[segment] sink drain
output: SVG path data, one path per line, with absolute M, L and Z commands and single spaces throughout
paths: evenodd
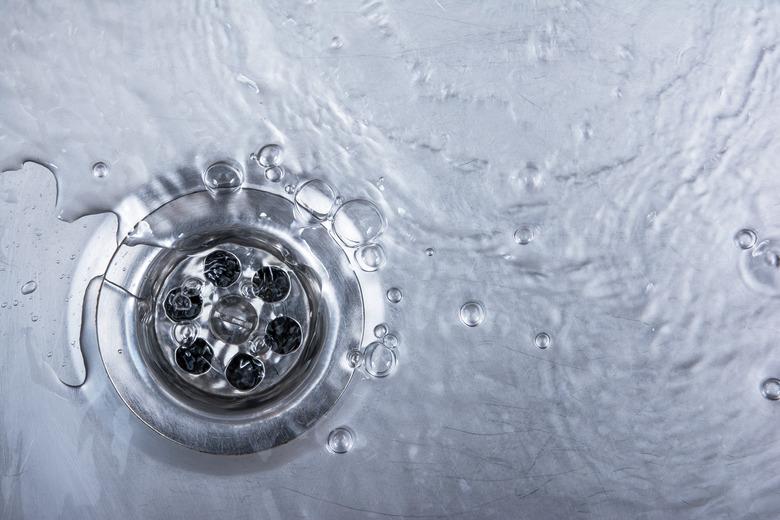
M 108 375 L 122 399 L 135 414 L 160 434 L 199 451 L 229 454 L 255 452 L 287 442 L 304 432 L 336 402 L 354 371 L 347 354 L 361 347 L 366 314 L 361 292 L 376 282 L 363 282 L 344 249 L 324 225 L 300 225 L 294 205 L 288 198 L 260 190 L 245 188 L 222 196 L 202 191 L 177 198 L 148 215 L 114 253 L 100 291 L 97 314 L 98 343 Z

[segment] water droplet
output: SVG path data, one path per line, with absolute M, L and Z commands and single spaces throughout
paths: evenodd
M 5 308 L 9 305 L 8 304 L 7 302 L 2 302 L 4 303 L 0 304 L 0 308 Z
M 397 354 L 395 349 L 381 342 L 373 342 L 367 346 L 364 355 L 365 370 L 370 375 L 377 378 L 384 378 L 391 374 L 395 367 L 397 362 Z
M 295 195 L 295 202 L 298 209 L 306 214 L 310 214 L 315 218 L 319 220 L 325 220 L 331 212 L 336 197 L 336 193 L 328 183 L 318 179 L 314 179 L 306 182 L 299 187 Z
M 773 296 L 780 296 L 780 239 L 771 238 L 759 241 L 749 253 L 740 256 L 740 272 L 746 285 L 757 292 Z
M 389 302 L 394 303 L 400 303 L 403 298 L 403 294 L 400 288 L 393 287 L 387 290 L 386 296 Z
M 278 182 L 284 177 L 285 171 L 282 166 L 275 166 L 265 169 L 265 178 L 270 182 Z
M 13 300 L 13 305 L 14 307 L 18 306 L 19 302 L 18 300 Z
M 347 362 L 351 368 L 356 368 L 361 365 L 363 360 L 363 356 L 359 349 L 350 349 L 347 354 Z
M 333 220 L 333 229 L 336 235 L 348 246 L 356 246 L 373 241 L 384 231 L 385 221 L 381 212 L 371 201 L 357 199 L 349 201 L 344 204 L 335 212 Z
M 53 354 L 52 352 L 48 352 L 47 355 L 48 358 L 52 358 Z
M 92 167 L 92 172 L 95 178 L 105 178 L 110 172 L 110 168 L 107 163 L 101 162 L 95 162 Z
M 430 257 L 434 256 L 435 252 L 434 248 L 433 248 L 430 247 L 425 250 L 425 254 L 429 257 Z
M 484 321 L 485 315 L 484 307 L 480 302 L 474 301 L 470 301 L 463 304 L 460 309 L 459 314 L 460 321 L 468 327 L 475 327 L 479 325 Z
M 533 227 L 529 225 L 521 225 L 514 233 L 514 239 L 517 244 L 522 245 L 527 245 L 533 240 L 535 236 L 535 232 Z
M 220 161 L 209 166 L 203 173 L 203 181 L 206 188 L 213 192 L 233 192 L 238 190 L 244 182 L 244 174 L 242 170 L 238 165 L 231 162 L 224 161 Z
M 289 184 L 285 185 L 284 189 L 287 194 L 293 194 L 295 191 L 296 186 L 292 184 Z
M 191 343 L 195 338 L 197 334 L 197 328 L 192 322 L 180 322 L 175 325 L 173 329 L 173 337 L 176 342 L 181 345 L 185 345 Z
M 780 379 L 776 378 L 768 378 L 762 382 L 761 387 L 761 392 L 762 396 L 769 400 L 780 400 Z
M 388 332 L 388 328 L 386 324 L 382 323 L 383 324 L 378 324 L 374 329 L 374 333 L 375 337 L 380 338 L 384 337 Z
M 255 159 L 259 165 L 265 168 L 268 168 L 280 165 L 283 161 L 284 150 L 280 145 L 274 144 L 269 144 L 262 147 L 255 155 Z
M 118 348 L 117 351 L 117 353 L 121 355 L 123 353 L 123 349 L 122 348 Z
M 385 335 L 383 339 L 383 343 L 390 348 L 395 348 L 398 346 L 399 342 L 398 338 L 395 334 L 391 333 L 389 333 Z
M 34 315 L 31 315 L 31 321 L 33 322 L 37 322 L 39 319 L 39 317 L 40 316 L 32 314 Z
M 552 342 L 552 338 L 548 333 L 544 332 L 540 332 L 535 336 L 534 340 L 534 344 L 540 349 L 544 350 L 550 347 Z
M 745 250 L 753 248 L 757 240 L 757 236 L 756 232 L 751 229 L 744 228 L 738 231 L 734 236 L 734 240 L 738 247 Z
M 359 266 L 363 271 L 370 272 L 376 271 L 384 266 L 386 262 L 386 255 L 383 247 L 379 244 L 370 243 L 360 247 L 356 250 L 355 255 L 356 260 Z
M 331 431 L 328 437 L 327 443 L 327 447 L 329 451 L 335 454 L 344 454 L 350 451 L 354 444 L 354 440 L 355 436 L 352 430 L 346 427 L 339 427 Z
M 330 46 L 333 49 L 341 49 L 343 46 L 343 41 L 339 36 L 335 36 L 331 39 Z
M 21 290 L 20 290 L 22 295 L 27 295 L 32 293 L 36 291 L 37 287 L 37 283 L 35 281 L 31 280 L 22 285 Z

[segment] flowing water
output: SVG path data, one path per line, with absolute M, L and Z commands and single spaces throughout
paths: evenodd
M 5 1 L 0 24 L 0 324 L 4 336 L 0 385 L 0 518 L 392 518 L 767 518 L 777 516 L 780 450 L 774 428 L 780 416 L 776 307 L 780 294 L 779 141 L 780 5 L 774 2 L 577 2 L 346 1 L 268 2 L 175 1 L 147 3 L 39 2 Z M 161 203 L 204 187 L 224 195 L 246 186 L 292 193 L 299 210 L 328 225 L 354 253 L 359 268 L 382 275 L 388 316 L 348 359 L 360 370 L 335 409 L 302 438 L 254 457 L 214 457 L 178 447 L 145 428 L 119 400 L 105 374 L 93 338 L 95 288 L 89 281 L 103 274 L 119 239 L 165 247 L 171 237 L 135 224 Z

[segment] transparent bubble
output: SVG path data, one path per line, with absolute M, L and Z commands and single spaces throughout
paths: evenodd
M 552 338 L 547 332 L 541 332 L 536 335 L 534 339 L 534 343 L 538 348 L 543 350 L 549 348 L 552 343 Z
M 385 335 L 383 339 L 383 343 L 387 346 L 391 348 L 395 348 L 398 346 L 399 342 L 398 338 L 395 334 L 391 333 L 389 333 Z
M 279 182 L 284 177 L 285 171 L 282 166 L 274 166 L 266 169 L 264 174 L 266 179 L 270 182 Z
M 31 280 L 22 285 L 22 286 L 20 291 L 22 295 L 27 295 L 32 293 L 36 291 L 37 287 L 37 283 L 35 281 Z
M 295 191 L 296 186 L 292 184 L 289 184 L 285 185 L 284 189 L 287 194 L 293 194 Z
M 176 342 L 181 345 L 185 345 L 191 343 L 195 338 L 197 334 L 197 327 L 191 322 L 180 322 L 175 325 L 173 329 L 173 337 Z
M 434 248 L 428 248 L 425 250 L 425 254 L 430 257 L 434 256 L 435 252 Z
M 225 161 L 220 161 L 209 166 L 203 173 L 203 181 L 206 188 L 213 192 L 231 192 L 236 191 L 240 188 L 244 181 L 244 174 L 241 168 L 236 164 Z
M 363 360 L 363 356 L 359 349 L 350 349 L 347 354 L 347 362 L 351 368 L 356 368 L 362 365 Z
M 385 225 L 384 217 L 378 208 L 370 201 L 360 199 L 346 202 L 334 213 L 333 224 L 333 230 L 340 240 L 349 246 L 356 246 L 373 241 L 384 231 Z
M 479 302 L 475 301 L 471 301 L 463 304 L 460 309 L 459 314 L 460 321 L 465 325 L 469 327 L 475 327 L 481 324 L 485 318 L 485 313 L 484 306 Z
M 106 163 L 102 162 L 95 162 L 92 167 L 92 173 L 94 177 L 99 178 L 103 178 L 107 176 L 110 172 L 110 167 Z
M 386 324 L 382 323 L 383 324 L 378 324 L 374 329 L 374 333 L 375 337 L 380 338 L 384 337 L 388 332 L 388 328 Z
M 335 454 L 344 454 L 350 451 L 354 444 L 355 435 L 353 431 L 346 427 L 339 427 L 331 431 L 328 437 L 327 443 L 327 447 L 329 451 Z
M 403 294 L 401 289 L 394 287 L 387 290 L 386 296 L 389 302 L 394 303 L 400 303 L 403 298 Z
M 751 229 L 744 228 L 738 231 L 734 236 L 734 240 L 738 247 L 744 250 L 751 249 L 756 244 L 757 240 L 757 236 L 756 232 Z
M 514 233 L 514 239 L 517 244 L 522 245 L 527 245 L 534 239 L 535 235 L 535 231 L 532 225 L 521 225 Z
M 780 379 L 774 378 L 768 378 L 762 382 L 761 387 L 761 392 L 762 396 L 769 400 L 780 400 Z
M 262 147 L 254 156 L 257 163 L 264 168 L 268 168 L 280 165 L 283 161 L 284 150 L 279 144 L 269 144 Z
M 373 342 L 366 347 L 364 355 L 364 364 L 366 372 L 373 377 L 380 378 L 386 377 L 391 374 L 395 367 L 397 362 L 397 354 L 394 348 L 380 342 Z
M 330 46 L 333 49 L 339 49 L 343 47 L 343 41 L 339 36 L 335 36 L 331 39 Z
M 318 179 L 314 179 L 306 182 L 299 187 L 295 195 L 295 201 L 297 208 L 305 214 L 310 214 L 315 218 L 319 220 L 325 220 L 331 212 L 336 198 L 336 194 L 332 187 L 324 181 Z
M 31 315 L 31 321 L 33 322 L 37 322 L 39 319 L 39 317 L 40 316 L 32 314 L 34 315 Z
M 359 266 L 363 271 L 372 272 L 379 270 L 386 264 L 386 255 L 383 247 L 379 244 L 372 243 L 359 247 L 355 252 L 355 257 Z
M 780 239 L 772 238 L 759 241 L 748 254 L 741 255 L 740 262 L 740 273 L 747 286 L 757 292 L 773 296 L 780 296 Z

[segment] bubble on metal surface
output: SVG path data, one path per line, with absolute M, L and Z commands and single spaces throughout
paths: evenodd
M 110 171 L 110 167 L 106 163 L 102 162 L 97 162 L 92 165 L 92 172 L 93 176 L 100 179 L 104 178 L 109 175 Z
M 483 304 L 477 301 L 469 301 L 462 305 L 459 311 L 459 317 L 461 322 L 468 327 L 475 327 L 481 324 L 485 318 L 485 310 Z
M 745 228 L 738 231 L 734 236 L 734 241 L 737 246 L 742 250 L 746 250 L 750 249 L 754 247 L 757 241 L 757 235 L 755 231 L 749 228 Z
M 285 174 L 285 169 L 281 166 L 271 166 L 273 167 L 266 168 L 264 174 L 265 178 L 270 182 L 280 182 L 283 178 Z
M 337 209 L 333 217 L 333 231 L 346 245 L 354 247 L 376 240 L 384 231 L 385 225 L 384 217 L 378 208 L 370 201 L 359 199 L 346 202 Z
M 262 167 L 267 168 L 275 167 L 283 163 L 284 150 L 283 147 L 277 144 L 269 144 L 262 147 L 252 158 Z
M 760 293 L 772 296 L 780 296 L 780 238 L 767 238 L 756 243 L 754 247 L 740 257 L 740 272 L 744 281 L 748 287 Z
M 355 434 L 349 427 L 339 427 L 334 429 L 329 433 L 327 441 L 327 448 L 331 453 L 338 454 L 346 454 L 354 447 Z
M 401 302 L 403 298 L 403 293 L 401 289 L 396 287 L 394 287 L 387 290 L 386 295 L 387 300 L 392 303 L 396 304 Z
M 329 184 L 322 180 L 318 179 L 314 179 L 306 182 L 301 185 L 297 189 L 294 200 L 298 209 L 306 214 L 311 214 L 316 220 L 325 220 L 330 214 L 333 208 L 337 195 L 335 191 Z
M 177 348 L 175 354 L 175 359 L 178 366 L 187 373 L 195 375 L 200 375 L 206 373 L 211 367 L 211 363 L 214 353 L 210 345 L 203 339 L 197 338 L 190 344 L 182 345 Z
M 296 350 L 301 346 L 302 338 L 301 326 L 297 321 L 292 318 L 285 316 L 280 316 L 275 318 L 267 325 L 265 341 L 275 353 L 282 355 L 287 355 Z
M 429 257 L 435 256 L 434 255 L 435 253 L 435 249 L 431 247 L 425 249 L 425 254 Z
M 225 376 L 228 382 L 235 388 L 241 391 L 248 391 L 256 387 L 262 381 L 265 376 L 265 368 L 263 362 L 259 359 L 244 353 L 238 353 L 230 361 L 225 372 Z
M 234 192 L 240 189 L 244 181 L 244 173 L 240 166 L 232 162 L 220 161 L 209 166 L 203 173 L 203 182 L 207 189 L 214 193 L 219 193 Z
M 204 275 L 207 280 L 218 287 L 228 287 L 234 283 L 239 277 L 241 273 L 241 266 L 239 261 L 234 254 L 226 251 L 219 250 L 211 253 L 204 259 Z
M 355 250 L 355 258 L 358 265 L 363 271 L 370 272 L 374 272 L 380 269 L 385 265 L 387 260 L 385 251 L 381 244 L 372 243 L 361 246 Z
M 395 349 L 381 342 L 376 341 L 369 344 L 366 348 L 364 354 L 364 367 L 366 372 L 373 377 L 378 378 L 383 378 L 389 376 L 395 369 L 397 362 L 397 353 Z
M 773 378 L 768 378 L 763 381 L 760 388 L 762 396 L 767 399 L 773 401 L 780 400 L 780 379 L 772 377 Z
M 533 226 L 529 225 L 522 225 L 516 229 L 513 236 L 516 243 L 520 245 L 526 245 L 530 243 L 535 237 L 535 231 Z
M 542 350 L 549 348 L 552 344 L 552 339 L 550 335 L 546 332 L 541 332 L 536 335 L 534 339 L 534 343 L 536 347 Z
M 37 283 L 33 280 L 30 280 L 22 285 L 20 291 L 22 295 L 28 295 L 36 291 L 37 287 L 38 287 Z
M 256 272 L 252 279 L 252 290 L 255 295 L 264 301 L 270 303 L 275 303 L 284 300 L 288 295 L 290 291 L 290 278 L 286 271 L 280 268 L 273 266 L 265 266 Z
M 399 340 L 396 334 L 392 333 L 388 333 L 382 338 L 382 342 L 387 346 L 391 348 L 396 348 L 399 344 Z
M 172 330 L 173 340 L 180 345 L 185 345 L 191 343 L 195 338 L 197 334 L 197 326 L 191 322 L 180 322 L 175 324 Z
M 381 338 L 385 336 L 388 332 L 388 328 L 386 324 L 382 323 L 377 325 L 376 325 L 373 331 L 376 338 Z

